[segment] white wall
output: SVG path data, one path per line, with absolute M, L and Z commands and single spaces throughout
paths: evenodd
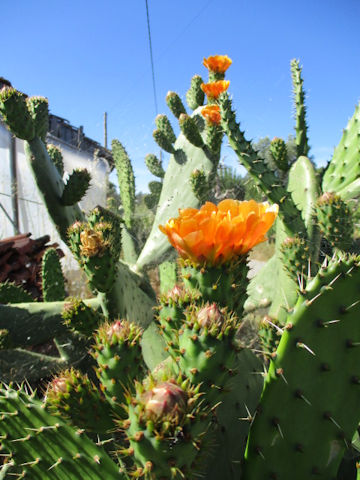
M 43 203 L 24 153 L 24 144 L 22 140 L 16 139 L 16 154 L 18 185 L 20 232 L 24 233 L 31 232 L 34 239 L 46 234 L 50 235 L 50 241 L 59 243 L 66 256 L 62 263 L 65 270 L 76 268 L 76 263 L 73 259 L 71 254 L 65 245 L 60 239 Z M 106 188 L 109 169 L 106 159 L 95 159 L 90 155 L 80 151 L 51 137 L 48 142 L 55 144 L 61 148 L 64 160 L 65 173 L 64 178 L 76 168 L 87 168 L 92 176 L 91 185 L 80 205 L 84 211 L 89 211 L 97 205 L 106 206 Z M 13 215 L 11 203 L 10 170 L 10 155 L 11 135 L 4 126 L 0 123 L 0 202 L 12 219 Z M 0 240 L 14 235 L 14 228 L 0 206 Z

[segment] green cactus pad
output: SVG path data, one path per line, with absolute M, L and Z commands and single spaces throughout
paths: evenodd
M 310 258 L 309 253 L 309 248 L 305 239 L 298 237 L 294 237 L 292 238 L 288 238 L 282 243 L 281 248 L 282 262 L 284 267 L 291 277 L 297 281 L 301 281 L 303 279 L 306 285 L 306 280 L 308 275 L 309 269 L 309 262 Z
M 113 418 L 113 411 L 97 387 L 89 380 L 88 376 L 72 368 L 61 373 L 53 379 L 48 386 L 45 398 L 45 406 L 50 413 L 68 420 L 72 425 L 80 428 L 84 428 L 88 432 L 105 433 L 114 428 Z
M 171 144 L 172 144 L 176 141 L 176 137 L 170 122 L 167 116 L 163 114 L 159 114 L 155 119 L 155 123 L 157 127 L 157 129 L 161 131 L 166 137 Z
M 163 295 L 174 287 L 177 282 L 178 278 L 177 271 L 177 266 L 176 262 L 172 261 L 165 261 L 160 264 L 159 267 L 160 291 Z
M 206 399 L 212 406 L 221 401 L 219 394 L 234 373 L 237 349 L 234 342 L 235 335 L 239 325 L 237 319 L 224 309 L 219 309 L 216 303 L 207 303 L 192 309 L 186 314 L 186 319 L 179 332 L 179 353 L 177 361 L 181 372 L 194 384 L 201 384 L 201 390 L 206 392 Z
M 48 99 L 43 97 L 35 96 L 33 97 L 29 97 L 26 99 L 27 107 L 33 120 L 34 127 L 35 131 L 35 135 L 39 137 L 45 143 L 47 133 L 49 128 L 49 112 Z
M 191 84 L 189 89 L 186 94 L 186 100 L 188 105 L 190 109 L 194 110 L 203 105 L 204 103 L 205 95 L 201 87 L 202 83 L 204 83 L 202 77 L 198 75 L 194 75 L 191 80 Z
M 294 59 L 290 62 L 293 88 L 295 111 L 296 127 L 295 125 L 296 135 L 297 157 L 303 156 L 307 156 L 310 148 L 308 144 L 306 116 L 305 95 L 303 88 L 303 80 L 301 75 L 302 71 L 298 60 Z
M 98 367 L 96 371 L 106 397 L 113 406 L 119 415 L 123 416 L 124 412 L 121 406 L 125 399 L 125 395 L 126 391 L 132 391 L 134 379 L 140 379 L 143 373 L 144 365 L 142 358 L 140 341 L 142 336 L 142 330 L 137 326 L 125 320 L 119 321 L 119 320 L 111 324 L 107 323 L 101 326 L 95 336 L 95 344 L 92 354 L 96 360 Z
M 64 308 L 62 313 L 62 317 L 65 325 L 74 332 L 78 332 L 87 337 L 91 337 L 94 332 L 105 319 L 104 316 L 84 303 L 81 299 L 75 298 L 68 298 L 64 304 Z
M 27 107 L 26 99 L 26 95 L 11 87 L 3 87 L 0 91 L 0 113 L 4 121 L 12 133 L 17 137 L 29 141 L 33 140 L 36 134 L 35 129 L 34 122 L 30 113 Z
M 347 193 L 347 189 L 354 182 L 358 181 L 360 174 L 360 165 L 358 160 L 360 147 L 359 143 L 360 125 L 360 104 L 358 104 L 355 109 L 354 113 L 343 132 L 340 142 L 336 148 L 330 163 L 323 177 L 322 188 L 324 192 L 334 192 L 338 194 L 342 197 Z M 346 198 L 351 198 L 348 194 Z
M 136 466 L 132 474 L 135 478 L 143 476 L 150 480 L 164 479 L 168 480 L 195 479 L 197 475 L 196 462 L 199 457 L 205 453 L 201 451 L 204 442 L 204 438 L 209 422 L 209 414 L 207 408 L 202 405 L 201 396 L 198 387 L 191 387 L 188 382 L 181 382 L 171 378 L 166 381 L 157 382 L 151 378 L 146 380 L 144 384 L 136 383 L 136 396 L 127 398 L 128 419 L 124 421 L 123 426 L 130 444 L 129 449 L 124 449 L 123 454 L 132 454 Z
M 199 302 L 201 294 L 191 293 L 176 285 L 165 294 L 161 295 L 159 299 L 160 303 L 158 310 L 158 315 L 156 319 L 159 325 L 160 331 L 163 336 L 166 343 L 166 351 L 174 358 L 176 358 L 179 352 L 178 337 L 178 332 L 183 325 L 185 318 L 185 310 L 192 304 Z
M 20 303 L 33 302 L 34 300 L 32 296 L 26 291 L 21 287 L 17 285 L 13 282 L 5 281 L 7 282 L 0 283 L 0 304 L 7 304 Z
M 183 113 L 179 117 L 179 125 L 182 132 L 189 142 L 195 146 L 200 148 L 203 147 L 204 143 L 196 122 L 193 117 Z
M 360 311 L 358 288 L 360 277 L 359 259 L 353 257 L 333 258 L 329 265 L 323 267 L 298 300 L 293 313 L 289 317 L 276 354 L 271 364 L 259 408 L 251 429 L 247 448 L 244 480 L 264 478 L 291 479 L 317 478 L 325 480 L 335 478 L 345 448 L 350 443 L 358 424 L 360 397 L 359 385 L 360 341 L 358 322 Z
M 350 249 L 353 241 L 354 221 L 347 202 L 343 201 L 340 196 L 332 193 L 324 193 L 318 200 L 315 207 L 316 211 L 316 215 L 321 233 L 331 246 L 333 248 L 338 248 L 345 251 Z
M 153 131 L 153 137 L 156 142 L 159 146 L 162 149 L 169 153 L 173 153 L 176 151 L 175 150 L 172 143 L 166 135 L 162 130 L 157 129 Z
M 65 185 L 63 193 L 61 199 L 62 205 L 70 206 L 80 202 L 85 195 L 90 185 L 91 176 L 87 169 L 74 169 L 70 175 Z
M 125 223 L 128 229 L 132 229 L 134 211 L 135 209 L 135 179 L 133 169 L 130 160 L 126 151 L 122 144 L 116 139 L 112 141 L 112 151 L 118 178 L 121 199 L 124 212 L 124 217 Z
M 181 114 L 186 114 L 186 110 L 182 102 L 182 101 L 177 93 L 169 91 L 166 96 L 166 102 L 169 108 L 173 114 L 176 118 L 179 118 Z
M 63 157 L 60 148 L 56 146 L 51 144 L 47 144 L 46 148 L 49 156 L 52 161 L 56 167 L 61 177 L 64 175 L 64 168 Z
M 58 254 L 54 248 L 48 248 L 45 252 L 42 259 L 42 286 L 43 298 L 45 302 L 58 301 L 64 300 L 66 295 L 65 290 L 64 278 L 60 261 Z
M 89 480 L 116 479 L 124 479 L 119 468 L 110 458 L 101 447 L 96 446 L 80 429 L 76 430 L 66 424 L 58 417 L 52 415 L 45 410 L 40 401 L 26 394 L 23 388 L 19 391 L 3 387 L 0 391 L 1 420 L 2 452 L 10 454 L 11 471 L 13 470 L 19 478 L 26 477 L 36 480 L 76 480 L 82 478 Z
M 285 172 L 289 169 L 289 165 L 287 155 L 287 149 L 285 141 L 283 139 L 275 137 L 271 142 L 270 147 L 270 151 L 273 159 L 276 165 L 280 170 Z
M 160 178 L 163 178 L 165 174 L 161 161 L 153 154 L 147 154 L 145 158 L 145 163 L 151 173 L 156 176 Z
M 240 317 L 241 317 L 246 296 L 247 280 L 248 268 L 246 255 L 234 261 L 219 267 L 210 267 L 199 265 L 197 266 L 186 260 L 179 263 L 183 266 L 181 271 L 185 287 L 190 291 L 200 292 L 203 301 L 215 302 L 222 306 L 226 306 Z
M 193 191 L 195 195 L 198 199 L 201 204 L 203 204 L 209 196 L 209 192 L 210 190 L 208 181 L 204 172 L 197 169 L 192 172 L 190 179 L 190 183 L 192 187 Z
M 223 129 L 218 125 L 210 122 L 206 122 L 206 144 L 211 151 L 215 153 L 219 153 L 220 152 L 223 136 Z

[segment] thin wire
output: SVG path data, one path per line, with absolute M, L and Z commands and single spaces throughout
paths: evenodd
M 148 29 L 149 45 L 150 53 L 151 67 L 152 73 L 153 89 L 154 99 L 156 116 L 158 113 L 157 95 L 156 92 L 155 74 L 154 67 L 153 55 L 152 46 L 151 36 L 150 25 L 149 13 L 148 4 L 148 0 L 145 0 L 146 5 L 147 25 Z

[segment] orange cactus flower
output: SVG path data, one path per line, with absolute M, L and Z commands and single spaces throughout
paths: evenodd
M 221 117 L 220 108 L 218 105 L 208 105 L 204 107 L 203 107 L 201 111 L 201 114 L 211 123 L 219 125 L 221 121 Z
M 216 55 L 214 56 L 210 56 L 206 59 L 205 57 L 202 64 L 211 71 L 215 73 L 225 73 L 225 71 L 229 68 L 232 63 L 232 60 L 226 55 Z
M 167 235 L 170 242 L 178 252 L 183 259 L 188 259 L 198 265 L 204 264 L 215 266 L 229 262 L 235 258 L 244 255 L 257 244 L 266 240 L 265 234 L 270 228 L 277 217 L 278 205 L 271 205 L 267 202 L 258 203 L 253 200 L 247 201 L 240 201 L 228 199 L 220 202 L 217 206 L 210 202 L 206 202 L 200 209 L 188 208 L 179 210 L 179 217 L 170 219 L 165 226 L 159 226 L 160 230 Z
M 201 84 L 201 88 L 203 91 L 207 96 L 208 97 L 212 99 L 217 99 L 219 95 L 227 90 L 229 86 L 230 82 L 230 81 L 223 80 L 219 80 L 219 81 L 212 82 L 205 84 L 206 83 Z

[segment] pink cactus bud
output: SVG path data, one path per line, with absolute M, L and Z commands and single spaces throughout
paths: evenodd
M 176 302 L 180 299 L 183 294 L 183 292 L 180 286 L 179 285 L 175 285 L 167 294 L 167 299 L 172 300 Z
M 119 338 L 124 338 L 128 337 L 129 333 L 129 322 L 125 321 L 118 320 L 116 321 L 110 325 L 106 331 L 108 341 L 112 341 L 111 340 L 114 335 Z
M 174 383 L 170 382 L 162 382 L 144 394 L 145 409 L 149 417 L 160 418 L 166 416 L 174 417 L 184 412 L 186 407 L 187 395 L 181 387 Z
M 197 320 L 199 324 L 203 327 L 209 328 L 214 325 L 221 326 L 224 321 L 224 317 L 221 311 L 216 303 L 211 303 L 213 304 L 208 304 L 203 307 L 199 311 L 197 315 Z
M 50 385 L 50 389 L 55 393 L 66 393 L 67 391 L 67 377 L 63 376 L 61 377 L 57 377 L 53 379 Z

